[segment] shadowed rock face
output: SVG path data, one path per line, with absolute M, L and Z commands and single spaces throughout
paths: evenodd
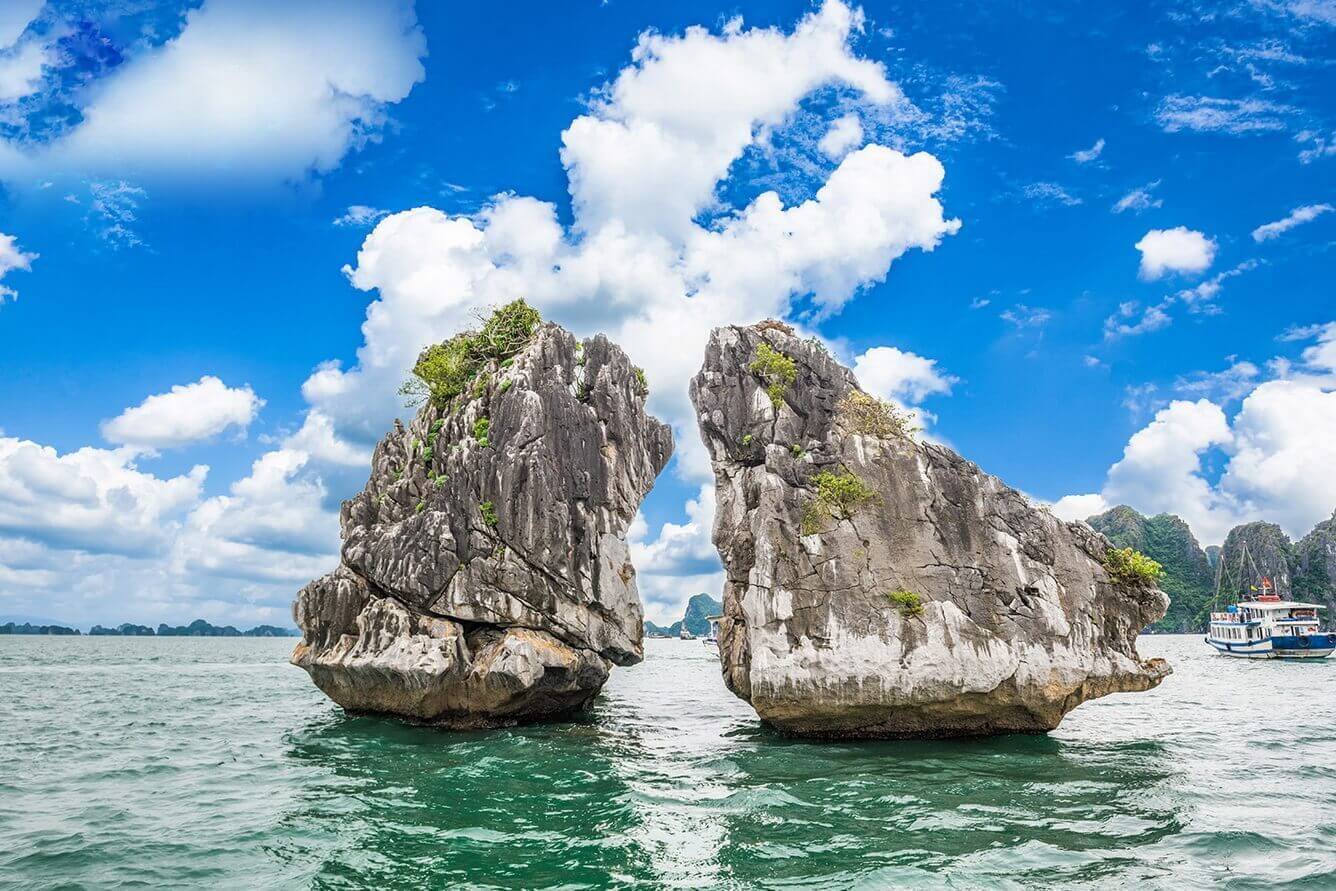
M 447 413 L 428 403 L 406 429 L 398 423 L 375 449 L 371 476 L 364 491 L 342 505 L 342 562 L 336 571 L 307 585 L 297 596 L 293 615 L 304 636 L 292 657 L 335 702 L 352 711 L 386 713 L 453 727 L 494 726 L 565 715 L 588 706 L 614 665 L 631 665 L 642 659 L 642 611 L 624 532 L 672 451 L 671 429 L 646 413 L 640 383 L 624 352 L 600 335 L 579 344 L 567 331 L 550 324 L 538 327 L 529 345 L 504 366 L 492 364 L 477 387 L 456 398 Z
M 899 436 L 864 434 L 843 398 L 859 389 L 853 375 L 819 347 L 774 327 L 716 328 L 690 391 L 717 479 L 714 539 L 725 566 L 724 612 L 719 635 L 724 679 L 730 690 L 753 705 L 762 719 L 788 734 L 824 737 L 914 737 L 1048 731 L 1082 701 L 1115 692 L 1149 690 L 1170 672 L 1163 660 L 1141 661 L 1135 648 L 1136 634 L 1166 613 L 1167 597 L 1156 588 L 1116 586 L 1102 567 L 1108 541 L 1083 523 L 1064 523 L 947 448 Z M 858 477 L 872 496 L 843 517 L 812 507 L 820 472 Z M 762 342 L 793 360 L 796 374 L 774 407 L 763 379 L 749 369 Z
M 1285 600 L 1292 596 L 1291 583 L 1292 568 L 1295 561 L 1295 547 L 1279 524 L 1257 521 L 1234 527 L 1226 537 L 1221 556 L 1227 572 L 1242 585 L 1260 585 L 1260 576 L 1270 579 L 1275 593 Z M 1247 562 L 1243 562 L 1243 548 L 1247 546 Z
M 1336 512 L 1331 518 L 1320 523 L 1299 542 L 1295 549 L 1294 594 L 1298 597 L 1315 599 L 1329 610 L 1336 609 Z

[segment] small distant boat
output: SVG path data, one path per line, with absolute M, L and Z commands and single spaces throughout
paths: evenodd
M 717 636 L 719 623 L 723 616 L 706 616 L 710 629 L 708 635 L 702 639 L 703 644 L 717 646 L 718 640 Z
M 1250 578 L 1258 578 L 1259 584 L 1248 584 L 1246 591 L 1222 611 L 1212 611 L 1205 641 L 1223 655 L 1254 659 L 1292 659 L 1313 660 L 1325 658 L 1336 651 L 1336 633 L 1321 631 L 1317 611 L 1323 607 L 1319 604 L 1284 600 L 1276 593 L 1271 578 L 1258 575 L 1245 545 L 1240 556 L 1239 569 L 1242 577 L 1245 561 L 1252 567 Z M 1223 559 L 1217 567 L 1216 598 L 1218 604 L 1224 569 Z
M 681 627 L 679 636 L 681 640 L 692 640 L 696 639 L 694 634 L 693 634 L 684 627 Z

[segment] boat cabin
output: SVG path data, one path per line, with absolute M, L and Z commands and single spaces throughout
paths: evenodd
M 1229 606 L 1225 612 L 1212 612 L 1211 617 L 1212 631 L 1228 632 L 1234 629 L 1235 634 L 1219 634 L 1222 639 L 1240 640 L 1261 639 L 1261 632 L 1288 634 L 1302 634 L 1317 633 L 1319 624 L 1317 610 L 1323 608 L 1318 604 L 1292 601 L 1259 599 L 1242 602 Z

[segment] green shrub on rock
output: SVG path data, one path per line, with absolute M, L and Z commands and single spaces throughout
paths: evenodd
M 816 497 L 807 501 L 804 505 L 800 520 L 800 533 L 805 536 L 818 534 L 823 528 L 825 520 L 829 518 L 829 512 Z
M 399 393 L 407 398 L 410 406 L 429 400 L 438 407 L 444 408 L 451 398 L 460 393 L 479 367 L 472 356 L 468 334 L 461 334 L 443 343 L 432 345 L 423 350 L 412 370 L 413 376 L 401 386 Z
M 837 473 L 823 471 L 815 475 L 812 480 L 817 492 L 817 499 L 825 506 L 832 516 L 841 519 L 849 518 L 865 503 L 876 496 L 874 490 L 856 476 L 845 469 Z
M 1160 563 L 1132 548 L 1108 548 L 1103 564 L 1106 571 L 1115 583 L 1126 586 L 1154 586 L 1165 574 Z
M 474 438 L 476 439 L 481 447 L 487 447 L 489 444 L 488 433 L 489 435 L 490 422 L 488 418 L 483 417 L 476 420 L 473 429 Z
M 538 312 L 521 299 L 513 301 L 493 311 L 477 331 L 464 331 L 442 343 L 432 345 L 423 350 L 412 370 L 413 377 L 402 385 L 399 392 L 408 399 L 409 405 L 417 405 L 429 400 L 439 408 L 443 408 L 475 379 L 489 362 L 504 362 L 526 347 L 542 320 Z M 486 385 L 484 381 L 475 383 L 475 392 Z
M 922 614 L 924 609 L 920 595 L 902 588 L 888 592 L 888 597 L 892 605 L 897 608 L 904 617 L 914 617 Z
M 814 475 L 811 482 L 817 493 L 804 505 L 800 520 L 800 532 L 804 535 L 811 535 L 820 532 L 827 518 L 849 519 L 867 502 L 876 497 L 875 491 L 855 475 L 844 469 L 837 473 L 822 471 Z
M 783 402 L 783 395 L 796 380 L 797 370 L 794 360 L 763 342 L 758 345 L 752 361 L 747 369 L 760 378 L 766 385 L 766 391 L 777 412 Z
M 494 311 L 474 337 L 475 349 L 484 358 L 500 361 L 512 357 L 527 345 L 534 331 L 542 321 L 540 314 L 520 298 Z
M 882 437 L 910 438 L 918 429 L 913 423 L 914 413 L 899 410 L 889 402 L 854 389 L 842 398 L 837 406 L 839 420 L 846 428 L 858 434 Z

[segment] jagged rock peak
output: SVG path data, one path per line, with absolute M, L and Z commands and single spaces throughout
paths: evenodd
M 1282 528 L 1275 523 L 1255 521 L 1234 527 L 1227 535 L 1221 555 L 1227 573 L 1240 585 L 1259 584 L 1258 575 L 1271 579 L 1275 593 L 1284 598 L 1291 597 L 1291 577 L 1295 555 L 1294 544 Z M 1246 558 L 1243 551 L 1246 545 L 1247 551 Z
M 1170 672 L 1163 660 L 1142 660 L 1135 649 L 1137 632 L 1164 614 L 1168 598 L 1150 582 L 1115 582 L 1104 566 L 1111 544 L 1083 523 L 1065 523 L 947 448 L 915 439 L 903 414 L 863 393 L 852 374 L 815 342 L 801 340 L 778 324 L 715 329 L 690 391 L 715 473 L 717 506 L 713 537 L 726 569 L 720 644 L 724 682 L 768 723 L 789 734 L 828 737 L 911 737 L 1047 731 L 1078 703 L 1109 693 L 1150 689 Z
M 621 349 L 601 335 L 582 341 L 518 303 L 502 308 L 484 327 L 423 351 L 408 391 L 427 400 L 407 427 L 398 422 L 376 447 L 366 489 L 343 505 L 341 563 L 334 572 L 309 584 L 298 594 L 293 615 L 304 636 L 292 657 L 334 701 L 350 710 L 393 714 L 452 727 L 490 726 L 560 716 L 587 706 L 606 680 L 611 667 L 641 661 L 643 616 L 625 535 L 638 507 L 672 454 L 672 431 L 645 411 L 646 382 Z M 488 327 L 518 305 L 524 309 L 519 336 L 493 338 Z
M 1330 610 L 1336 606 L 1336 512 L 1331 518 L 1319 523 L 1296 545 L 1293 584 L 1295 595 L 1302 598 L 1316 599 Z

